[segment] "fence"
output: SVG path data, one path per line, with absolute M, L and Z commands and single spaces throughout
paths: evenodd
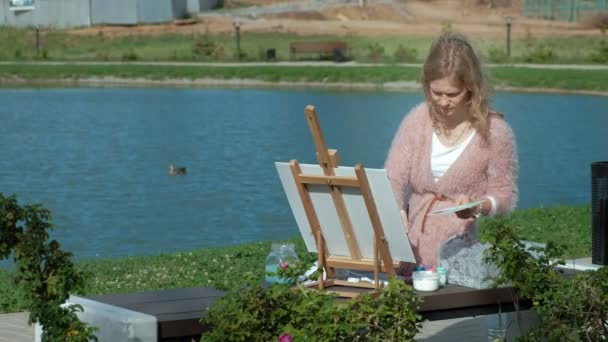
M 521 0 L 522 15 L 526 17 L 544 19 L 575 22 L 582 18 L 604 11 L 608 11 L 608 0 Z

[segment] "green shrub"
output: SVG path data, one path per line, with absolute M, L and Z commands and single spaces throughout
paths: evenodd
M 597 63 L 608 63 L 608 41 L 604 40 L 602 40 L 596 48 L 596 50 L 589 55 L 591 61 Z
M 244 49 L 237 50 L 235 50 L 233 56 L 234 60 L 241 61 L 245 61 L 250 60 L 250 57 L 248 53 Z
M 47 60 L 50 58 L 48 49 L 44 48 L 43 47 L 40 51 L 40 53 L 37 57 L 40 59 Z
M 411 341 L 420 328 L 417 322 L 421 319 L 417 312 L 420 302 L 412 287 L 399 280 L 392 279 L 378 297 L 374 298 L 368 293 L 347 302 L 337 303 L 335 296 L 324 291 L 306 289 L 300 285 L 294 288 L 284 285 L 277 284 L 267 287 L 251 282 L 241 287 L 232 289 L 225 297 L 220 298 L 200 322 L 210 326 L 211 330 L 203 335 L 201 341 L 276 341 L 279 336 L 286 334 L 290 335 L 294 341 Z
M 504 63 L 506 62 L 510 59 L 504 49 L 495 47 L 489 47 L 487 57 L 490 62 L 495 63 Z
M 414 62 L 417 60 L 418 56 L 418 52 L 416 48 L 407 48 L 400 44 L 394 53 L 394 60 L 397 62 L 403 63 Z
M 384 54 L 385 50 L 384 47 L 379 44 L 380 43 L 374 42 L 376 43 L 370 44 L 367 47 L 367 60 L 374 63 L 381 62 L 384 58 Z
M 206 59 L 212 57 L 217 48 L 216 44 L 212 40 L 208 34 L 204 34 L 197 37 L 193 43 L 192 48 L 192 52 L 195 57 L 199 59 Z
M 225 61 L 226 57 L 226 55 L 224 47 L 220 45 L 217 45 L 213 52 L 213 59 L 217 61 Z
M 257 54 L 257 60 L 260 61 L 266 61 L 266 49 L 265 49 L 262 47 L 258 47 Z
M 608 308 L 608 268 L 604 267 L 598 270 L 578 274 L 574 277 L 565 278 L 556 267 L 563 264 L 563 247 L 549 241 L 544 248 L 538 247 L 525 248 L 511 228 L 512 221 L 507 218 L 498 218 L 483 221 L 482 240 L 491 244 L 485 258 L 498 266 L 502 274 L 496 285 L 509 284 L 515 289 L 515 303 L 517 308 L 520 298 L 531 300 L 533 304 L 533 310 L 537 312 L 541 319 L 541 324 L 529 331 L 523 341 L 606 341 L 608 337 L 608 330 L 605 325 Z
M 122 58 L 121 56 L 122 61 L 135 61 L 139 59 L 139 57 L 137 53 L 132 49 L 130 49 L 130 50 L 124 53 L 123 52 Z
M 524 61 L 530 63 L 545 63 L 553 61 L 558 57 L 553 50 L 549 47 L 542 43 L 536 45 L 531 49 L 527 50 L 527 51 L 523 56 Z
M 71 291 L 83 290 L 85 283 L 85 275 L 76 269 L 71 259 L 71 253 L 62 251 L 59 244 L 56 240 L 47 241 L 49 237 L 49 231 L 53 228 L 50 212 L 38 205 L 27 205 L 22 207 L 18 204 L 15 196 L 6 197 L 0 193 L 0 260 L 12 257 L 16 264 L 16 273 L 13 279 L 14 284 L 23 292 L 15 292 L 24 295 L 30 314 L 30 322 L 39 322 L 43 328 L 42 341 L 88 341 L 96 338 L 93 334 L 95 328 L 88 326 L 77 318 L 76 312 L 82 311 L 82 307 L 78 305 L 61 306 L 68 298 Z
M 96 54 L 95 55 L 95 60 L 102 61 L 107 61 L 110 59 L 109 56 L 109 52 L 105 49 L 101 50 L 97 50 Z

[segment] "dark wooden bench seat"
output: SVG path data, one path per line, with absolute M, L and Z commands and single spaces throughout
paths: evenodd
M 212 306 L 218 298 L 226 293 L 211 287 L 189 288 L 131 293 L 89 296 L 87 298 L 108 304 L 155 316 L 158 321 L 158 341 L 185 341 L 198 340 L 201 334 L 210 328 L 199 324 L 201 316 L 207 308 Z M 500 302 L 502 312 L 513 311 L 511 288 L 486 289 L 480 290 L 454 285 L 430 293 L 418 292 L 423 301 L 420 312 L 425 320 L 439 320 L 496 313 Z M 529 306 L 524 303 L 520 309 Z
M 155 316 L 158 322 L 158 341 L 189 341 L 193 338 L 197 338 L 203 332 L 209 329 L 199 323 L 202 312 L 214 304 L 217 299 L 226 293 L 211 287 L 200 287 L 198 288 L 188 288 L 141 292 L 134 293 L 88 296 L 89 299 L 123 308 Z
M 340 41 L 307 41 L 305 42 L 292 42 L 290 45 L 290 55 L 292 60 L 296 59 L 297 54 L 309 54 L 313 53 L 331 56 L 333 60 L 337 62 L 341 62 L 345 60 L 347 51 L 347 43 Z

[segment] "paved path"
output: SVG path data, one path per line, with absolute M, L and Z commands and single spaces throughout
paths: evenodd
M 118 62 L 82 61 L 28 61 L 24 62 L 8 61 L 0 61 L 0 65 L 99 65 L 138 65 L 173 66 L 178 67 L 182 66 L 219 67 L 256 67 L 263 66 L 286 67 L 302 66 L 311 67 L 341 67 L 345 68 L 352 67 L 365 67 L 398 66 L 415 67 L 420 68 L 422 64 L 415 63 L 393 64 L 365 63 L 360 63 L 354 61 L 339 63 L 328 61 L 297 61 L 293 62 L 289 61 L 273 62 L 253 62 L 241 63 L 233 62 L 229 63 L 221 62 L 147 62 L 143 61 L 139 62 Z M 539 69 L 584 70 L 608 70 L 608 65 L 582 64 L 486 64 L 488 68 L 503 67 L 509 67 Z
M 29 326 L 28 323 L 29 313 L 25 312 L 20 313 L 0 314 L 0 342 L 31 342 L 35 340 L 34 325 Z

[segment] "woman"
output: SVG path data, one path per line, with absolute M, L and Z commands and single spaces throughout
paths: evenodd
M 500 114 L 489 109 L 487 90 L 484 85 L 480 63 L 471 46 L 463 37 L 452 33 L 445 33 L 433 44 L 423 67 L 422 84 L 425 96 L 425 102 L 412 109 L 403 120 L 393 140 L 385 165 L 389 178 L 407 224 L 406 230 L 418 263 L 424 265 L 437 265 L 439 246 L 450 237 L 462 234 L 475 238 L 476 231 L 475 218 L 481 215 L 487 216 L 506 213 L 515 207 L 517 196 L 517 158 L 512 130 Z M 483 202 L 475 207 L 444 215 L 426 215 L 440 209 L 479 200 Z

